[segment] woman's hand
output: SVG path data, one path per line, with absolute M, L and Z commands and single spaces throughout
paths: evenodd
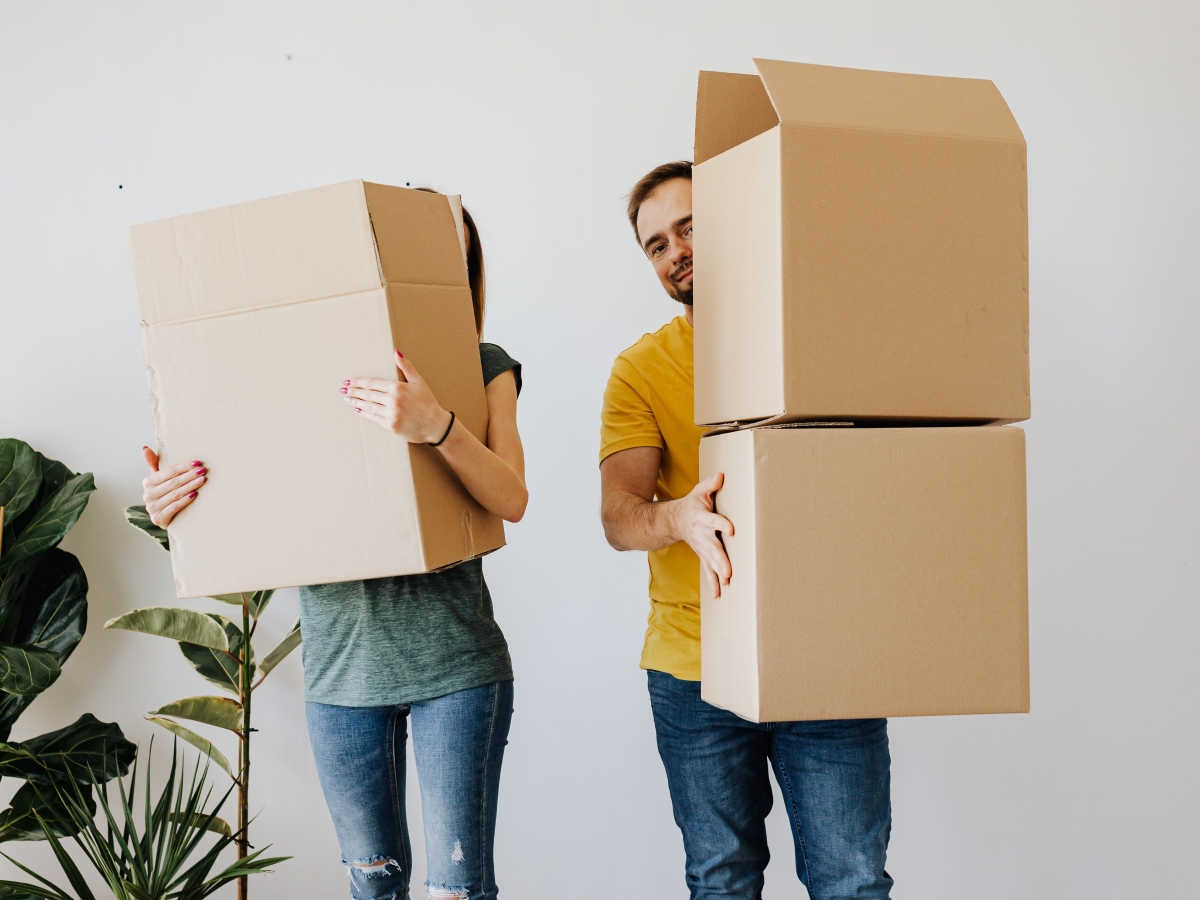
M 353 378 L 345 381 L 340 389 L 346 400 L 359 413 L 387 430 L 404 438 L 411 443 L 434 443 L 442 438 L 451 422 L 451 414 L 442 408 L 413 365 L 396 350 L 394 355 L 400 381 L 374 378 Z
M 149 447 L 143 447 L 143 456 L 152 473 L 143 480 L 144 493 L 143 499 L 151 521 L 159 527 L 166 528 L 175 516 L 195 499 L 201 486 L 205 483 L 207 470 L 199 460 L 178 464 L 163 470 L 159 470 L 158 457 Z

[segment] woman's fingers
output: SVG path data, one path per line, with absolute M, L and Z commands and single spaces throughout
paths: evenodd
M 197 491 L 191 491 L 169 504 L 157 514 L 152 516 L 152 521 L 160 527 L 166 528 L 178 512 L 193 502 L 197 495 Z
M 395 399 L 393 395 L 377 391 L 351 388 L 347 390 L 345 397 L 346 401 L 358 406 L 369 404 L 382 407 L 395 405 Z
M 397 350 L 395 353 L 395 359 L 397 367 L 406 382 L 420 384 L 423 380 L 413 364 L 407 359 Z
M 168 505 L 188 494 L 199 490 L 206 480 L 205 470 L 193 470 L 193 474 L 189 476 L 182 476 L 174 481 L 173 487 L 154 500 L 152 505 L 157 509 L 163 509 Z
M 382 408 L 376 405 L 365 405 L 361 407 L 356 407 L 356 411 L 364 417 L 378 424 L 388 430 L 392 430 L 392 426 L 394 418 L 387 415 Z
M 384 394 L 394 395 L 399 382 L 391 379 L 367 378 L 352 378 L 343 382 L 342 387 L 346 393 L 357 390 L 374 391 Z
M 149 468 L 152 472 L 157 472 L 159 468 L 158 461 L 158 455 L 150 448 L 144 445 L 142 448 L 143 453 L 143 457 Z
M 207 474 L 207 469 L 197 462 L 179 464 L 153 474 L 144 481 L 144 499 L 148 502 L 161 500 L 174 491 L 193 480 L 198 476 L 202 477 Z

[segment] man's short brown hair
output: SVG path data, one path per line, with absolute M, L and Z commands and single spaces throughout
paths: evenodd
M 681 160 L 660 165 L 641 178 L 636 184 L 628 196 L 627 214 L 640 246 L 641 239 L 637 229 L 637 217 L 641 206 L 652 193 L 665 182 L 678 178 L 683 178 L 691 181 L 693 164 L 691 161 Z

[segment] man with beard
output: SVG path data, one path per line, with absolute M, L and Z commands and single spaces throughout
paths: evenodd
M 647 675 L 659 752 L 666 771 L 675 819 L 683 835 L 687 882 L 692 900 L 715 897 L 760 900 L 768 858 L 765 819 L 773 803 L 767 763 L 773 768 L 785 802 L 795 844 L 797 873 L 813 899 L 888 898 L 892 881 L 884 869 L 890 826 L 890 763 L 885 719 L 752 723 L 701 701 L 699 579 L 708 578 L 714 597 L 733 575 L 719 535 L 733 533 L 735 524 L 714 512 L 714 493 L 722 486 L 722 474 L 698 483 L 701 429 L 693 423 L 693 387 L 691 162 L 673 162 L 654 169 L 639 181 L 629 196 L 628 216 L 638 241 L 667 292 L 684 306 L 684 313 L 617 356 L 605 393 L 601 429 L 602 520 L 608 542 L 617 550 L 649 550 L 651 608 L 641 661 Z

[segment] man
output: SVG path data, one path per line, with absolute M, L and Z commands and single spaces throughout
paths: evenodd
M 698 484 L 701 429 L 693 424 L 693 384 L 691 163 L 674 162 L 656 168 L 639 181 L 629 196 L 628 216 L 638 242 L 668 294 L 685 306 L 683 314 L 618 355 L 605 393 L 601 429 L 602 518 L 608 542 L 618 550 L 649 550 L 651 608 L 640 666 L 646 668 L 657 740 L 686 854 L 686 879 L 692 900 L 720 897 L 759 900 L 768 859 L 765 820 L 773 802 L 767 767 L 770 762 L 784 797 L 795 843 L 797 873 L 814 900 L 888 897 L 892 881 L 883 868 L 890 830 L 889 757 L 885 719 L 753 724 L 701 701 L 699 578 L 708 578 L 715 596 L 734 574 L 717 533 L 732 534 L 735 525 L 714 511 L 714 494 L 723 484 L 720 473 Z

